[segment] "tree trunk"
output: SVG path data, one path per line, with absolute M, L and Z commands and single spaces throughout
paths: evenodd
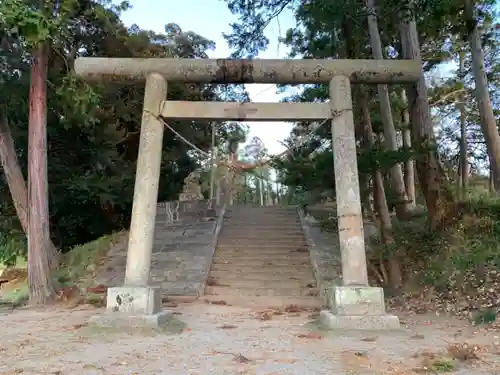
M 385 191 L 383 178 L 380 170 L 375 170 L 372 175 L 373 187 L 374 207 L 378 215 L 380 235 L 381 242 L 385 245 L 389 251 L 387 259 L 389 271 L 389 280 L 391 288 L 395 290 L 399 289 L 402 285 L 402 276 L 400 263 L 398 254 L 395 250 L 395 242 L 393 234 L 391 217 L 389 211 Z M 358 92 L 358 104 L 361 108 L 361 120 L 363 124 L 364 132 L 364 143 L 368 149 L 374 148 L 374 138 L 370 114 L 367 101 L 366 95 L 363 87 L 359 87 Z
M 213 123 L 212 126 L 212 141 L 211 145 L 210 174 L 210 189 L 209 198 L 211 201 L 211 205 L 214 198 L 216 172 L 217 170 L 215 162 L 217 158 L 216 154 L 217 150 L 215 146 L 215 123 Z
M 494 195 L 495 194 L 494 179 L 494 172 L 492 168 L 491 169 L 491 164 L 490 162 L 489 175 L 489 182 L 488 186 L 490 195 Z
M 377 85 L 378 94 L 380 105 L 380 113 L 384 131 L 385 145 L 388 150 L 393 151 L 398 150 L 396 132 L 393 120 L 388 87 L 387 85 Z M 396 213 L 399 219 L 403 219 L 408 216 L 411 209 L 409 204 L 410 202 L 407 195 L 401 164 L 398 163 L 391 167 L 391 176 L 392 186 L 395 196 L 395 205 Z M 383 56 L 382 47 L 378 25 L 375 6 L 375 0 L 367 0 L 366 2 L 368 17 L 368 24 L 370 37 L 370 41 L 373 57 L 378 60 L 383 60 Z
M 2 111 L 0 115 L 0 160 L 14 205 L 19 221 L 24 232 L 28 237 L 28 230 L 29 226 L 28 219 L 28 194 L 24 178 L 17 155 L 6 113 Z M 49 244 L 50 248 L 50 254 L 56 254 L 52 265 L 55 269 L 58 265 L 57 260 L 59 256 L 58 252 L 54 244 L 50 240 Z
M 51 277 L 51 265 L 53 261 L 50 244 L 48 196 L 47 161 L 47 89 L 46 84 L 49 54 L 49 50 L 47 44 L 40 44 L 34 52 L 31 70 L 31 82 L 29 98 L 29 131 L 28 154 L 28 210 L 28 273 L 29 299 L 31 304 L 46 304 L 55 298 L 56 294 Z
M 425 79 L 423 69 L 421 76 L 417 83 L 409 85 L 406 90 L 408 96 L 412 141 L 413 148 L 417 151 L 416 164 L 418 175 L 419 183 L 426 201 L 430 228 L 433 229 L 440 225 L 441 221 L 446 215 L 450 204 L 454 202 L 454 197 L 443 182 L 442 170 L 439 164 L 428 99 Z M 421 63 L 420 45 L 415 21 L 409 14 L 402 14 L 400 28 L 403 58 L 416 60 Z
M 414 168 L 414 163 L 412 159 L 405 160 L 404 169 L 404 173 L 405 187 L 410 205 L 410 209 L 414 208 L 416 204 L 416 196 Z M 403 87 L 401 95 L 403 102 L 405 106 L 403 113 L 403 131 L 402 129 L 403 147 L 406 149 L 411 149 L 411 140 L 410 117 L 408 107 L 408 102 L 406 92 Z
M 0 160 L 14 205 L 18 217 L 23 230 L 27 235 L 28 231 L 28 199 L 26 185 L 18 159 L 11 133 L 6 113 L 2 111 L 0 119 Z
M 467 121 L 467 117 L 465 103 L 465 96 L 463 92 L 458 97 L 459 101 L 457 105 L 460 112 L 460 153 L 459 172 L 460 184 L 459 199 L 465 200 L 467 196 L 467 187 L 468 183 L 469 167 L 467 151 L 467 131 L 466 127 Z M 465 71 L 465 53 L 462 51 L 459 52 L 459 76 L 461 81 L 465 84 L 464 80 L 466 72 Z
M 264 195 L 263 186 L 262 175 L 262 171 L 259 171 L 259 176 L 258 180 L 259 186 L 259 192 L 260 206 L 264 206 Z
M 274 204 L 279 205 L 280 201 L 280 194 L 278 180 L 278 173 L 276 173 L 276 179 L 275 183 L 276 193 L 276 203 Z
M 362 179 L 360 176 L 360 185 L 361 189 L 360 193 L 361 197 L 361 203 L 362 207 L 363 217 L 370 218 L 372 218 L 374 213 L 373 212 L 371 201 L 370 184 L 369 178 L 366 178 L 369 176 L 364 176 Z M 363 137 L 360 138 L 363 139 Z M 364 124 L 359 124 L 362 125 Z
M 494 186 L 496 191 L 500 191 L 500 136 L 498 132 L 497 125 L 488 88 L 488 83 L 485 68 L 485 63 L 484 52 L 481 43 L 481 37 L 478 22 L 475 16 L 474 5 L 471 0 L 465 0 L 465 19 L 468 30 L 468 36 L 470 43 L 472 63 L 472 67 L 475 83 L 475 95 L 479 110 L 481 121 L 481 126 L 490 160 L 491 166 L 494 172 L 493 177 Z

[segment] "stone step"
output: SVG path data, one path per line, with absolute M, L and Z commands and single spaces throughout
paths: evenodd
M 263 206 L 258 204 L 254 204 L 250 203 L 251 204 L 229 206 L 231 207 L 227 208 L 230 210 L 237 210 L 235 211 L 242 210 L 246 211 L 249 210 L 263 210 L 284 211 L 295 211 L 297 210 L 297 206 L 271 205 L 267 205 Z
M 270 281 L 277 280 L 305 280 L 314 281 L 314 275 L 312 269 L 298 270 L 290 270 L 292 271 L 284 270 L 277 273 L 275 268 L 251 269 L 245 269 L 243 270 L 234 268 L 230 269 L 221 269 L 215 265 L 210 269 L 210 276 L 216 279 L 220 279 L 224 278 L 229 279 L 233 279 L 266 280 Z
M 237 236 L 244 236 L 249 234 L 253 235 L 257 234 L 260 236 L 274 236 L 279 235 L 283 237 L 294 236 L 303 236 L 303 232 L 301 228 L 273 228 L 271 227 L 257 228 L 250 226 L 240 227 L 236 227 L 228 225 L 223 228 L 226 233 Z
M 221 243 L 232 244 L 241 243 L 259 245 L 264 245 L 266 244 L 280 246 L 286 245 L 287 246 L 291 245 L 302 246 L 306 245 L 306 238 L 298 239 L 292 239 L 290 240 L 285 237 L 280 236 L 275 238 L 260 238 L 257 234 L 253 236 L 241 237 L 234 238 L 226 233 L 221 233 L 218 242 Z
M 287 223 L 281 224 L 261 222 L 252 223 L 244 222 L 239 223 L 225 222 L 222 229 L 225 229 L 237 232 L 238 231 L 246 231 L 250 230 L 255 231 L 263 231 L 270 232 L 277 231 L 287 233 L 291 232 L 296 233 L 302 233 L 302 228 L 300 225 Z
M 302 228 L 300 225 L 292 224 L 288 223 L 283 225 L 278 225 L 275 223 L 267 223 L 263 222 L 255 223 L 234 223 L 228 222 L 223 225 L 223 229 L 229 229 L 233 231 L 251 230 L 268 231 L 272 231 L 293 232 L 302 232 Z
M 262 216 L 258 215 L 251 216 L 247 215 L 243 216 L 239 216 L 235 217 L 236 216 L 225 216 L 224 219 L 230 221 L 239 222 L 243 223 L 244 222 L 256 223 L 257 222 L 264 221 L 267 223 L 290 223 L 299 224 L 300 222 L 299 218 L 293 217 L 275 217 L 263 215 Z
M 239 253 L 237 254 L 217 251 L 214 258 L 214 263 L 229 263 L 233 264 L 237 262 L 247 262 L 260 261 L 273 262 L 277 261 L 292 262 L 310 262 L 310 258 L 307 254 L 297 253 L 294 255 L 270 254 L 248 253 Z
M 240 236 L 257 235 L 262 238 L 266 237 L 272 237 L 279 236 L 287 238 L 292 237 L 298 237 L 303 238 L 304 236 L 302 231 L 300 228 L 296 229 L 277 229 L 269 228 L 258 230 L 252 227 L 238 228 L 228 226 L 224 228 L 224 232 L 232 236 Z
M 303 249 L 307 249 L 307 245 L 303 243 L 285 243 L 275 244 L 277 243 L 269 244 L 256 244 L 252 242 L 235 244 L 237 243 L 228 243 L 224 240 L 220 239 L 217 246 L 217 249 L 232 250 L 242 251 L 257 252 L 262 249 L 262 253 L 278 253 L 287 254 L 291 252 L 304 253 Z
M 234 295 L 244 297 L 246 296 L 251 297 L 255 296 L 260 297 L 319 297 L 319 290 L 316 288 L 295 288 L 291 287 L 287 288 L 279 288 L 274 289 L 268 288 L 237 288 L 221 286 L 207 286 L 205 289 L 205 295 Z
M 255 214 L 248 213 L 238 214 L 232 213 L 228 213 L 226 217 L 230 219 L 238 219 L 242 220 L 247 219 L 264 219 L 270 221 L 298 221 L 300 217 L 296 214 L 282 214 L 260 213 L 253 213 Z
M 236 268 L 249 267 L 272 267 L 279 272 L 281 268 L 286 268 L 291 267 L 301 269 L 299 268 L 304 268 L 311 269 L 311 264 L 309 259 L 287 259 L 273 260 L 269 261 L 264 259 L 247 260 L 243 260 L 239 258 L 232 258 L 231 262 L 223 261 L 215 258 L 212 265 L 229 265 Z
M 273 289 L 279 290 L 294 289 L 298 290 L 301 289 L 313 289 L 317 292 L 316 282 L 312 279 L 301 279 L 297 280 L 293 279 L 289 279 L 289 280 L 282 278 L 278 280 L 272 280 L 272 284 L 267 278 L 260 279 L 250 278 L 246 274 L 244 278 L 232 277 L 229 273 L 225 277 L 218 278 L 210 274 L 209 286 L 220 287 L 227 287 L 233 289 L 268 289 L 271 284 Z
M 298 264 L 294 264 L 290 261 L 282 262 L 285 265 L 268 264 L 268 262 L 258 261 L 251 262 L 234 262 L 230 263 L 220 262 L 213 262 L 211 270 L 214 270 L 235 273 L 233 274 L 241 273 L 242 277 L 253 272 L 261 272 L 265 273 L 269 272 L 273 273 L 290 272 L 297 273 L 297 277 L 302 272 L 306 273 L 308 272 L 312 274 L 313 271 L 310 263 L 304 264 L 307 261 L 301 262 Z
M 229 213 L 224 215 L 224 218 L 230 220 L 236 220 L 240 221 L 249 220 L 253 221 L 254 220 L 260 220 L 260 219 L 268 221 L 285 222 L 300 222 L 300 217 L 297 215 L 280 215 L 264 214 L 266 213 L 260 214 L 248 214 L 246 213 L 240 214 Z
M 281 309 L 290 306 L 295 306 L 302 309 L 308 309 L 319 310 L 323 305 L 322 299 L 317 297 L 260 297 L 254 296 L 250 297 L 246 296 L 228 295 L 218 294 L 220 295 L 205 295 L 201 298 L 207 302 L 217 304 L 224 303 L 233 306 L 245 307 L 253 309 Z
M 217 242 L 229 246 L 241 244 L 240 245 L 266 246 L 270 247 L 275 246 L 288 246 L 292 247 L 303 246 L 307 244 L 305 238 L 300 239 L 274 238 L 260 238 L 256 235 L 252 237 L 243 237 L 235 238 L 224 233 L 221 236 Z
M 267 226 L 274 226 L 278 227 L 287 226 L 293 226 L 300 227 L 300 223 L 299 219 L 292 218 L 288 218 L 283 220 L 275 219 L 277 218 L 259 217 L 243 217 L 239 218 L 231 217 L 224 217 L 224 222 L 230 223 L 232 225 L 245 225 L 243 226 L 264 224 Z
M 263 208 L 256 209 L 248 208 L 250 209 L 236 210 L 228 210 L 227 213 L 241 215 L 265 215 L 288 216 L 297 216 L 298 212 L 295 210 L 291 210 L 283 209 L 285 210 L 267 209 L 261 209 Z
M 237 247 L 232 246 L 220 245 L 217 249 L 216 255 L 233 256 L 237 257 L 239 256 L 256 255 L 265 257 L 276 256 L 285 258 L 289 256 L 293 258 L 293 257 L 301 255 L 305 258 L 309 259 L 309 251 L 305 248 L 294 248 L 290 249 L 289 247 L 278 248 L 268 247 L 257 248 Z

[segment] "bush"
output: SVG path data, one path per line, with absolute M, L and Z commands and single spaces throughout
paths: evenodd
M 21 258 L 26 260 L 27 252 L 27 242 L 25 234 L 20 228 L 20 224 L 16 216 L 10 214 L 5 204 L 0 204 L 0 265 L 7 266 L 13 266 Z

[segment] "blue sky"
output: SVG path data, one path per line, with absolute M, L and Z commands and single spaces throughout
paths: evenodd
M 225 2 L 220 0 L 131 0 L 132 8 L 123 14 L 121 18 L 127 26 L 135 24 L 142 28 L 160 32 L 164 32 L 164 25 L 168 23 L 176 23 L 185 31 L 192 31 L 215 42 L 217 49 L 209 54 L 211 58 L 224 58 L 229 56 L 231 52 L 221 34 L 230 31 L 230 23 L 237 20 L 230 12 Z M 272 155 L 285 150 L 279 142 L 287 137 L 292 127 L 291 123 L 249 122 L 250 130 L 249 138 L 256 136 L 260 137 Z M 279 17 L 279 22 L 275 21 L 267 28 L 266 33 L 271 42 L 268 50 L 260 55 L 261 58 L 285 58 L 287 51 L 284 45 L 277 45 L 278 36 L 283 36 L 287 29 L 294 26 L 295 22 L 291 11 L 286 11 Z M 252 84 L 246 86 L 253 102 L 275 102 L 279 101 L 275 85 Z

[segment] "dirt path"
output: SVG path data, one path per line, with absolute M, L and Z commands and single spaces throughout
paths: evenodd
M 436 352 L 446 351 L 451 343 L 477 345 L 479 359 L 455 362 L 456 368 L 448 373 L 465 375 L 500 374 L 500 358 L 497 333 L 488 331 L 476 333 L 462 322 L 446 319 L 430 318 L 426 316 L 402 317 L 408 328 L 398 333 L 323 332 L 311 323 L 310 313 L 286 313 L 280 315 L 232 307 L 211 305 L 198 302 L 175 307 L 176 317 L 186 324 L 183 329 L 177 324 L 179 334 L 157 333 L 153 334 L 142 331 L 119 332 L 92 328 L 86 325 L 87 318 L 101 311 L 92 308 L 73 310 L 56 309 L 46 310 L 25 309 L 0 312 L 0 331 L 2 335 L 0 346 L 0 374 L 56 374 L 60 375 L 103 374 L 233 375 L 238 374 L 274 375 L 389 374 L 397 375 L 425 373 L 423 361 L 439 363 L 441 371 L 452 362 Z M 411 371 L 417 368 L 422 372 Z

